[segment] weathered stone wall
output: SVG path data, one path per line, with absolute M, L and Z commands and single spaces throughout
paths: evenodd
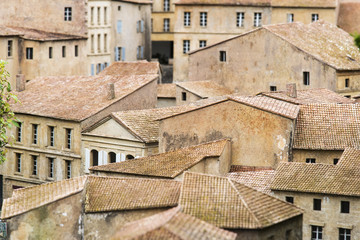
M 293 130 L 293 121 L 275 114 L 260 110 L 238 103 L 231 101 L 228 101 L 214 105 L 162 120 L 160 123 L 160 130 L 159 151 L 164 152 L 178 148 L 197 144 L 227 137 L 232 139 L 232 165 L 263 166 L 275 166 L 281 161 L 288 161 L 288 147 L 290 140 L 290 134 Z
M 197 95 L 178 86 L 176 86 L 176 105 L 181 105 L 188 104 L 195 101 L 201 100 L 203 98 L 201 98 Z M 182 94 L 185 93 L 186 95 L 186 100 L 183 100 L 182 98 Z

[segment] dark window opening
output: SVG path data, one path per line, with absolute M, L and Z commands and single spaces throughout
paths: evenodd
M 310 73 L 308 72 L 303 72 L 303 84 L 306 85 L 310 85 Z
M 350 202 L 348 201 L 341 201 L 341 213 L 350 213 Z
M 96 150 L 91 150 L 91 166 L 98 166 L 98 151 Z
M 75 45 L 74 51 L 75 51 L 74 55 L 76 56 L 74 57 L 78 57 L 78 45 Z
M 134 156 L 130 154 L 129 154 L 127 155 L 126 156 L 126 160 L 129 160 L 134 159 Z
M 33 48 L 26 48 L 26 59 L 33 59 Z
M 306 158 L 306 163 L 316 163 L 316 159 L 314 158 Z
M 294 197 L 288 196 L 285 197 L 286 202 L 291 203 L 293 204 L 294 202 Z
M 351 240 L 351 230 L 349 229 L 339 228 L 339 240 Z
M 339 159 L 338 158 L 334 158 L 333 160 L 333 164 L 336 165 L 338 163 Z
M 186 92 L 182 92 L 182 101 L 186 101 L 187 100 L 187 96 Z
M 66 173 L 66 178 L 69 179 L 71 178 L 71 162 L 70 160 L 66 160 L 65 163 L 66 167 L 65 165 L 66 169 L 65 167 Z
M 32 164 L 33 162 L 32 167 L 33 165 L 32 171 L 32 175 L 36 176 L 38 172 L 38 161 L 37 156 L 32 156 Z
M 322 240 L 322 230 L 323 230 L 321 226 L 311 226 L 311 239 L 316 240 Z
M 49 47 L 49 59 L 52 59 L 53 57 L 53 48 L 51 47 Z
M 313 210 L 320 211 L 321 211 L 321 199 L 313 199 Z
M 66 46 L 62 46 L 62 57 L 65 58 L 66 56 Z
M 109 152 L 108 156 L 109 156 L 110 163 L 115 163 L 116 161 L 116 154 L 113 152 Z
M 226 51 L 220 51 L 220 61 L 222 62 L 226 62 Z
M 346 78 L 345 81 L 345 88 L 348 88 L 349 87 L 349 83 L 350 79 L 348 78 Z
M 277 87 L 275 86 L 270 86 L 270 91 L 277 91 Z

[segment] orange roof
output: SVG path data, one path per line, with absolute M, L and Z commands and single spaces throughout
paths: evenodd
M 198 96 L 202 98 L 206 98 L 218 96 L 227 95 L 231 94 L 234 92 L 227 88 L 218 84 L 213 81 L 189 81 L 187 82 L 177 82 L 176 85 Z
M 122 62 L 115 62 L 113 63 L 98 74 L 99 75 L 110 75 L 114 76 L 121 75 L 119 76 L 130 75 L 153 75 L 160 74 L 160 66 L 158 62 L 149 62 L 145 60 L 141 60 L 143 61 L 126 62 L 120 61 Z

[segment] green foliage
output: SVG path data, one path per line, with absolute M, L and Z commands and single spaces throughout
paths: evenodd
M 360 49 L 360 34 L 358 33 L 352 33 L 354 34 L 350 34 L 354 37 L 354 41 L 357 47 Z
M 0 92 L 1 96 L 0 101 L 0 163 L 4 162 L 5 160 L 6 149 L 5 148 L 6 144 L 8 144 L 11 138 L 7 136 L 6 131 L 7 129 L 12 127 L 13 125 L 17 125 L 15 116 L 10 107 L 10 101 L 18 101 L 16 96 L 11 92 L 11 86 L 8 80 L 9 74 L 6 70 L 5 67 L 6 62 L 0 60 Z

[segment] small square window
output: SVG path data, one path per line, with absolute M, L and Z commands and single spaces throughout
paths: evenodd
M 333 164 L 336 165 L 338 163 L 339 159 L 340 158 L 334 158 L 333 160 Z
M 286 196 L 285 198 L 286 202 L 291 203 L 293 204 L 294 202 L 294 197 L 290 196 Z
M 321 199 L 313 199 L 313 210 L 320 211 L 321 211 Z
M 294 14 L 290 13 L 288 14 L 287 15 L 287 22 L 290 23 L 294 22 Z
M 186 92 L 182 92 L 182 101 L 186 101 L 187 100 L 187 96 Z
M 316 163 L 316 159 L 314 158 L 306 158 L 306 163 Z
M 339 228 L 339 240 L 351 240 L 351 229 L 349 229 Z
M 311 239 L 314 240 L 322 240 L 322 232 L 323 228 L 320 226 L 311 226 Z
M 222 62 L 226 62 L 226 51 L 220 51 L 220 61 Z
M 292 230 L 290 229 L 291 230 L 287 230 L 285 234 L 285 240 L 288 240 L 292 239 Z
M 349 88 L 350 79 L 348 78 L 346 78 L 345 81 L 345 88 Z
M 350 202 L 348 201 L 341 201 L 341 213 L 350 213 Z
M 277 91 L 277 87 L 275 86 L 270 86 L 270 91 Z
M 312 22 L 318 21 L 319 19 L 319 15 L 317 14 L 312 14 Z
M 303 84 L 306 85 L 310 85 L 310 73 L 308 72 L 303 72 Z
M 206 47 L 207 43 L 207 41 L 205 40 L 200 40 L 199 42 L 199 46 L 200 48 L 205 47 Z

